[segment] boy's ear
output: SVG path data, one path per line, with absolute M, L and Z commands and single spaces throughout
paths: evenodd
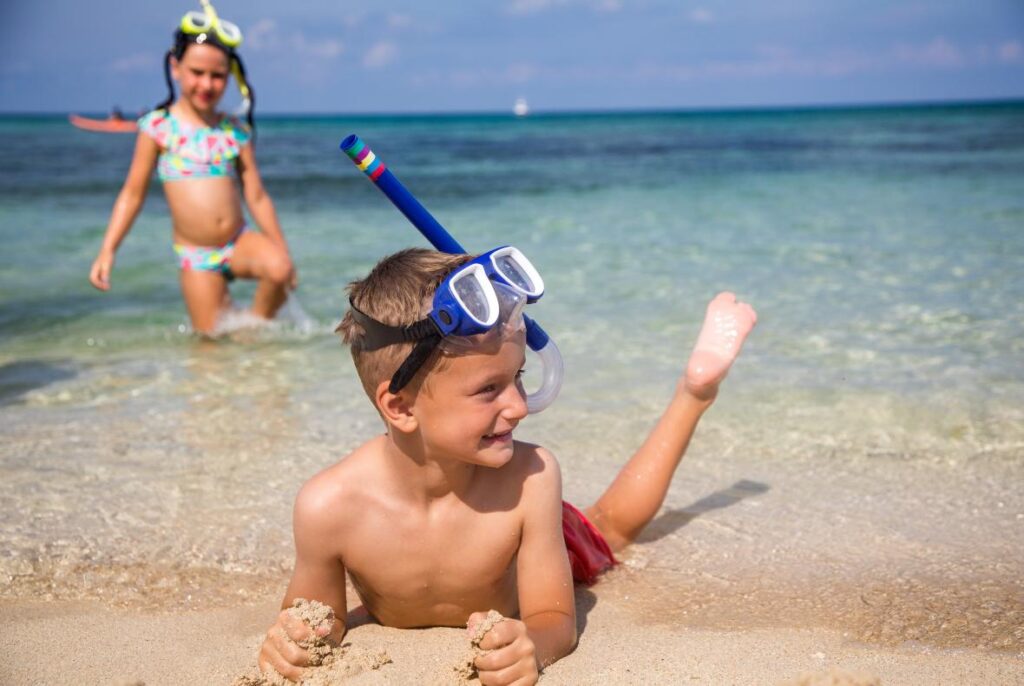
M 406 392 L 392 393 L 388 390 L 390 380 L 383 380 L 376 389 L 375 399 L 379 410 L 389 425 L 404 433 L 410 432 L 416 429 L 418 422 L 412 411 L 412 403 Z

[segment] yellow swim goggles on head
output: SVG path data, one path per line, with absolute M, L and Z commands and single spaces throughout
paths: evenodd
M 207 34 L 212 33 L 221 44 L 230 49 L 236 48 L 241 44 L 243 39 L 241 30 L 236 24 L 219 18 L 209 0 L 200 0 L 203 12 L 189 11 L 182 18 L 180 27 L 183 32 L 190 35 Z

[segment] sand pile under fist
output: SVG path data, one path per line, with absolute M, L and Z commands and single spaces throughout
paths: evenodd
M 312 637 L 297 643 L 310 654 L 310 662 L 300 683 L 306 686 L 331 686 L 363 671 L 378 669 L 392 661 L 385 651 L 372 651 L 345 643 L 335 647 L 326 639 L 316 634 L 317 629 L 328 628 L 334 623 L 335 616 L 332 608 L 319 602 L 296 598 L 288 612 L 308 625 L 312 633 Z M 240 675 L 231 686 L 285 686 L 293 683 L 278 674 Z
M 459 683 L 467 683 L 476 678 L 477 674 L 475 663 L 476 658 L 486 654 L 491 651 L 482 649 L 478 646 L 485 636 L 498 622 L 504 621 L 505 617 L 495 610 L 490 610 L 484 620 L 478 624 L 470 641 L 470 649 L 466 657 L 453 668 Z

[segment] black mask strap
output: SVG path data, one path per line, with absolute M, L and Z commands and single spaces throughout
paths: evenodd
M 413 379 L 415 375 L 432 354 L 443 338 L 440 334 L 435 333 L 419 341 L 393 376 L 388 389 L 390 393 L 398 393 Z
M 353 320 L 363 328 L 364 334 L 360 343 L 361 350 L 372 351 L 395 344 L 413 342 L 417 343 L 393 376 L 389 385 L 389 392 L 397 393 L 408 384 L 438 346 L 443 338 L 441 331 L 433 320 L 428 317 L 406 326 L 391 326 L 380 322 L 359 310 L 350 299 L 350 306 Z
M 435 323 L 428 317 L 406 326 L 397 326 L 387 325 L 380 322 L 359 310 L 350 299 L 350 306 L 353 319 L 365 330 L 360 345 L 362 350 L 373 351 L 394 344 L 419 341 L 433 335 L 440 335 L 440 331 Z

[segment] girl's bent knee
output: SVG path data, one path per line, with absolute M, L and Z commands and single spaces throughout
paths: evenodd
M 281 286 L 287 285 L 292 273 L 293 266 L 290 258 L 286 255 L 280 255 L 273 258 L 268 261 L 265 266 L 265 278 L 275 284 Z

